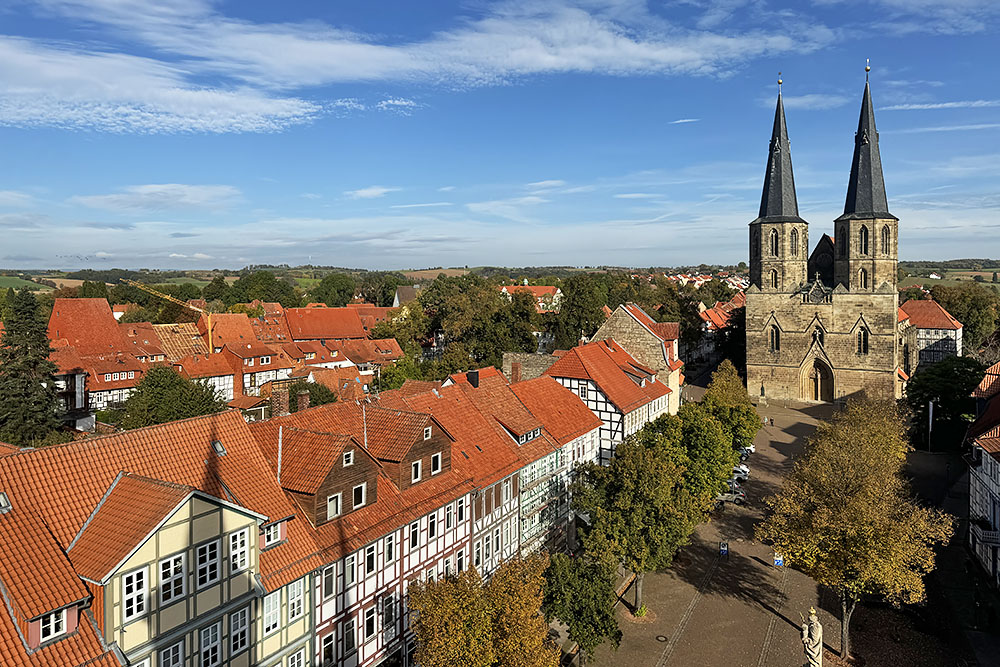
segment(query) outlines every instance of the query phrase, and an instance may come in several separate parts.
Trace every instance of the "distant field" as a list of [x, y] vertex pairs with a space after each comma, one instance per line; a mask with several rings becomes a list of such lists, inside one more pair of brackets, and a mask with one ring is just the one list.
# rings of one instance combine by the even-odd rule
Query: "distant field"
[[299, 277], [295, 277], [294, 280], [296, 285], [306, 290], [313, 288], [321, 282], [321, 279], [317, 278]]
[[185, 277], [177, 277], [164, 280], [160, 284], [181, 284], [190, 283], [195, 285], [200, 289], [201, 289], [208, 285], [210, 281], [201, 279]]
[[40, 276], [41, 279], [53, 281], [58, 287], [80, 287], [84, 281], [82, 280], [72, 279], [56, 276]]
[[465, 269], [459, 269], [449, 268], [447, 269], [435, 269], [411, 271], [402, 271], [403, 275], [408, 278], [418, 280], [432, 280], [442, 273], [449, 277], [460, 276], [466, 275], [470, 272]]
[[13, 288], [18, 289], [26, 287], [30, 290], [35, 291], [50, 291], [51, 288], [29, 281], [24, 280], [18, 277], [10, 276], [0, 276], [0, 288], [4, 289]]

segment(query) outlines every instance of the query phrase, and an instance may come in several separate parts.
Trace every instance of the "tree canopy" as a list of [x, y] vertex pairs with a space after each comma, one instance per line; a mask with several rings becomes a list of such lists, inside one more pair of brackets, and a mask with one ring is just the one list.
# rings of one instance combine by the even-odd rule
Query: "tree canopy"
[[337, 395], [325, 385], [301, 380], [290, 385], [288, 389], [289, 393], [289, 410], [294, 413], [298, 411], [298, 404], [297, 397], [298, 393], [304, 391], [309, 393], [309, 406], [312, 407], [332, 403], [338, 400]]
[[125, 429], [137, 428], [220, 412], [227, 406], [211, 386], [184, 378], [170, 367], [152, 366], [122, 405], [108, 411], [105, 417]]
[[272, 271], [261, 270], [241, 276], [224, 296], [224, 301], [228, 307], [236, 303], [248, 303], [256, 299], [267, 302], [278, 302], [285, 307], [295, 307], [300, 305], [300, 301], [292, 284], [286, 280], [277, 278]]
[[546, 575], [546, 582], [543, 606], [547, 620], [558, 619], [567, 626], [569, 638], [578, 645], [581, 655], [591, 659], [596, 648], [608, 640], [617, 648], [622, 637], [615, 613], [616, 596], [614, 563], [598, 559], [586, 554], [576, 557], [556, 553], [551, 559]]
[[934, 401], [934, 427], [932, 432], [934, 444], [945, 447], [956, 446], [961, 440], [968, 425], [975, 416], [975, 400], [970, 395], [984, 377], [985, 365], [970, 357], [947, 357], [937, 363], [920, 365], [907, 384], [906, 399], [914, 415], [911, 429], [915, 442], [927, 444], [928, 414], [928, 402]]
[[807, 444], [804, 456], [797, 459], [780, 492], [766, 500], [770, 515], [755, 529], [758, 538], [772, 543], [775, 551], [784, 555], [788, 564], [798, 567], [820, 584], [838, 592], [842, 606], [841, 651], [843, 657], [850, 655], [849, 620], [860, 597], [874, 594], [894, 604], [921, 602], [925, 595], [923, 576], [933, 570], [935, 561], [934, 546], [946, 542], [952, 533], [951, 518], [937, 509], [924, 508], [913, 500], [902, 470], [908, 448], [905, 425], [895, 402], [861, 399], [849, 402], [846, 409], [821, 425]]
[[957, 286], [936, 285], [931, 289], [932, 298], [936, 301], [963, 325], [963, 346], [971, 352], [977, 349], [997, 328], [998, 302], [998, 294], [994, 288], [971, 282], [964, 282]]
[[331, 273], [324, 277], [319, 284], [310, 291], [310, 299], [315, 302], [321, 302], [331, 307], [343, 307], [353, 299], [358, 283], [349, 275], [342, 273]]

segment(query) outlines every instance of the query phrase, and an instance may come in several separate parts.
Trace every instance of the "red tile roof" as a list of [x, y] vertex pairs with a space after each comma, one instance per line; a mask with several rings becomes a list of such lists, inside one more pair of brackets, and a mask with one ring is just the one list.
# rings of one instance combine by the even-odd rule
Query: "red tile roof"
[[4, 456], [18, 452], [20, 448], [6, 443], [0, 442], [0, 456]]
[[207, 354], [208, 346], [199, 333], [195, 323], [180, 323], [175, 324], [152, 325], [154, 331], [161, 343], [168, 361], [172, 362], [193, 354]]
[[544, 376], [510, 385], [510, 389], [533, 415], [540, 420], [548, 431], [561, 446], [601, 426], [602, 422], [577, 396], [560, 384], [552, 377]]
[[136, 356], [152, 356], [165, 355], [165, 351], [151, 323], [145, 322], [141, 323], [119, 323], [119, 327], [127, 345], [126, 351]]
[[232, 400], [227, 403], [227, 407], [245, 410], [255, 408], [268, 403], [268, 398], [257, 396], [247, 396], [237, 396]]
[[[502, 378], [506, 383], [506, 378], [501, 371], [494, 367], [490, 366], [476, 370], [480, 381], [490, 378]], [[458, 373], [450, 375], [448, 379], [451, 383], [462, 384], [470, 384], [468, 377], [473, 371]]]
[[[213, 348], [217, 349], [229, 345], [238, 346], [257, 342], [257, 338], [249, 319], [245, 313], [220, 313], [211, 315], [212, 341]], [[196, 326], [203, 339], [208, 343], [206, 316], [202, 315]]]
[[[315, 432], [292, 427], [282, 428], [281, 474], [280, 483], [283, 488], [293, 491], [312, 495], [316, 493], [319, 486], [338, 462], [341, 453], [346, 446], [354, 442], [351, 436]], [[267, 438], [260, 443], [270, 461], [277, 462], [277, 442], [273, 439]]]
[[121, 473], [113, 482], [77, 536], [67, 549], [67, 553], [77, 573], [92, 582], [103, 584], [108, 576], [139, 546], [143, 543], [162, 521], [190, 496], [194, 489], [190, 486], [174, 484], [137, 475]]
[[907, 320], [909, 316], [901, 307], [897, 307], [897, 322], [902, 322]]
[[174, 362], [173, 366], [183, 376], [189, 378], [204, 378], [234, 375], [234, 370], [226, 356], [221, 353], [214, 354], [198, 354], [185, 357]]
[[326, 344], [330, 349], [341, 352], [350, 360], [356, 364], [369, 363], [383, 364], [393, 362], [399, 359], [404, 355], [396, 339], [381, 339], [373, 340], [361, 339], [359, 340], [351, 340], [331, 341]]
[[911, 323], [919, 329], [934, 329], [957, 330], [962, 328], [962, 324], [949, 314], [940, 304], [932, 300], [915, 300], [911, 299], [903, 303], [900, 307], [909, 317]]
[[[265, 315], [261, 318], [252, 318], [250, 322], [256, 336], [261, 342], [282, 344], [292, 341], [285, 317], [284, 310], [279, 304], [265, 304]], [[276, 310], [268, 310], [268, 306], [277, 306]]]
[[988, 399], [1000, 393], [1000, 361], [986, 369], [983, 379], [971, 395], [976, 398]]
[[366, 335], [360, 319], [356, 310], [351, 308], [323, 308], [290, 308], [285, 310], [285, 318], [292, 340], [308, 340], [364, 339]]
[[51, 340], [64, 339], [82, 355], [117, 353], [126, 351], [126, 343], [116, 320], [106, 299], [94, 298], [57, 298], [54, 303], [48, 326], [48, 334]]
[[86, 373], [85, 363], [75, 348], [71, 347], [65, 339], [61, 339], [52, 342], [52, 351], [49, 357], [50, 361], [56, 364], [58, 374], [77, 374]]

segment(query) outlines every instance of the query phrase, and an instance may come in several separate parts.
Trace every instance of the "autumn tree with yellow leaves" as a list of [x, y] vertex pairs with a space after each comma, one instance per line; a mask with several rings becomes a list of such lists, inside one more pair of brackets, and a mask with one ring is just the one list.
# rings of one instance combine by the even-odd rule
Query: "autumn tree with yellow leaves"
[[558, 667], [560, 652], [548, 637], [548, 626], [541, 612], [548, 557], [535, 556], [527, 558], [516, 558], [506, 562], [485, 583], [475, 568], [437, 581], [415, 582], [409, 586], [409, 608], [416, 613], [411, 626], [418, 642], [416, 660], [424, 667]]
[[895, 402], [863, 398], [851, 402], [829, 422], [822, 424], [807, 444], [805, 454], [797, 460], [780, 493], [765, 500], [770, 510], [766, 519], [756, 527], [757, 538], [773, 543], [775, 552], [783, 554], [787, 563], [804, 571], [818, 583], [837, 591], [841, 604], [841, 657], [850, 656], [850, 620], [857, 603], [863, 596], [879, 596], [893, 604], [916, 603], [926, 598], [923, 577], [935, 568], [934, 546], [946, 542], [952, 534], [952, 518], [939, 510], [921, 506], [913, 500], [903, 472], [908, 445], [904, 421]]

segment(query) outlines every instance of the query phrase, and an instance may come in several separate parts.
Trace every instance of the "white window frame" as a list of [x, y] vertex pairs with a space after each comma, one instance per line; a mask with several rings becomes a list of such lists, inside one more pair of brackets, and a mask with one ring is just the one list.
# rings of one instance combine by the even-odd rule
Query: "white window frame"
[[[357, 509], [366, 505], [366, 482], [361, 484], [353, 487], [352, 492], [352, 509]], [[356, 500], [356, 493], [358, 489], [361, 489], [361, 501], [359, 504]]]
[[[221, 547], [220, 540], [217, 539], [200, 544], [196, 548], [196, 589], [199, 590], [206, 588], [218, 582], [220, 578], [220, 553]], [[214, 558], [210, 555], [212, 548], [214, 548]], [[214, 576], [210, 579], [209, 575], [214, 572]]]
[[112, 380], [112, 374], [108, 373], [104, 374], [104, 381], [107, 382], [111, 382]]
[[263, 631], [265, 637], [277, 631], [280, 626], [281, 591], [280, 589], [265, 596], [263, 602], [263, 611], [262, 615], [263, 621]]
[[[272, 546], [280, 541], [280, 523], [272, 523], [263, 529], [265, 546], [268, 547]], [[273, 532], [274, 535], [273, 540], [269, 535]]]
[[305, 583], [305, 579], [299, 579], [288, 584], [287, 619], [289, 623], [303, 616], [305, 608], [304, 599]]
[[231, 613], [229, 618], [230, 626], [230, 658], [244, 651], [249, 645], [249, 607], [245, 607]]
[[481, 542], [477, 541], [474, 548], [474, 567], [481, 567], [482, 561], [482, 551]]
[[442, 470], [442, 453], [438, 452], [431, 456], [431, 475], [433, 476], [440, 473]]
[[[327, 497], [327, 521], [340, 516], [342, 511], [342, 493], [337, 493]], [[331, 500], [336, 501], [336, 509], [337, 511], [331, 514], [330, 509]]]
[[428, 540], [435, 539], [437, 536], [437, 520], [436, 511], [428, 516], [428, 528], [427, 532]]
[[460, 574], [464, 571], [465, 567], [464, 553], [464, 549], [462, 549], [457, 552], [456, 561], [457, 572]]
[[180, 641], [166, 648], [159, 651], [158, 656], [158, 663], [159, 667], [183, 667], [185, 660], [184, 640], [182, 638]]
[[324, 600], [327, 600], [333, 597], [336, 593], [336, 571], [335, 566], [331, 565], [323, 569], [322, 576], [322, 595]]
[[418, 522], [412, 522], [410, 526], [409, 549], [414, 549], [419, 548], [420, 544], [420, 539], [419, 526]]
[[465, 515], [465, 499], [460, 497], [457, 501], [456, 512], [456, 523], [460, 523], [464, 521]]
[[301, 648], [295, 653], [289, 656], [288, 663], [288, 667], [305, 667], [305, 648]]
[[[146, 596], [148, 592], [148, 575], [146, 566], [122, 575], [122, 608], [123, 622], [128, 622], [140, 618], [146, 614], [147, 608]], [[132, 589], [131, 593], [127, 591], [130, 579]], [[128, 613], [130, 601], [132, 605], [132, 612]]]
[[386, 535], [384, 547], [385, 563], [388, 564], [395, 560], [395, 534], [391, 534], [387, 536]]
[[445, 529], [447, 530], [452, 528], [453, 524], [453, 509], [451, 503], [445, 507]]
[[392, 592], [385, 594], [382, 603], [383, 627], [394, 627], [396, 620], [396, 603], [395, 596]]
[[[160, 606], [166, 606], [185, 596], [186, 592], [186, 577], [185, 556], [183, 552], [163, 559], [158, 563], [160, 602]], [[179, 582], [179, 591], [176, 589]], [[166, 571], [164, 565], [168, 566]]]
[[354, 464], [354, 450], [348, 450], [343, 453], [343, 467], [348, 467]]
[[432, 436], [432, 427], [427, 425], [424, 429], [423, 433], [424, 437], [424, 440], [429, 440]]
[[369, 576], [377, 570], [376, 546], [374, 543], [367, 546], [365, 550], [365, 576]]
[[415, 483], [419, 482], [421, 478], [422, 468], [422, 462], [418, 460], [411, 463], [411, 483]]
[[241, 572], [245, 570], [249, 567], [249, 528], [243, 529], [229, 534], [229, 540], [230, 574]]
[[66, 608], [42, 616], [40, 620], [40, 641], [45, 642], [61, 636], [65, 634], [67, 630], [66, 623]]
[[217, 622], [199, 630], [199, 663], [200, 667], [216, 667], [221, 664], [222, 657], [221, 642], [221, 622]]
[[346, 656], [357, 650], [357, 640], [355, 628], [355, 622], [352, 617], [344, 622], [343, 631], [344, 651]]
[[269, 356], [261, 356], [259, 360], [260, 365], [266, 365], [271, 363], [271, 357]]
[[376, 609], [374, 605], [364, 611], [364, 635], [365, 641], [369, 641], [375, 634], [376, 630], [375, 615], [376, 617]]
[[345, 560], [345, 586], [350, 586], [355, 584], [357, 579], [356, 574], [356, 558], [355, 554], [349, 554]]
[[586, 402], [588, 399], [588, 386], [582, 382], [579, 386], [579, 396], [580, 400]]

